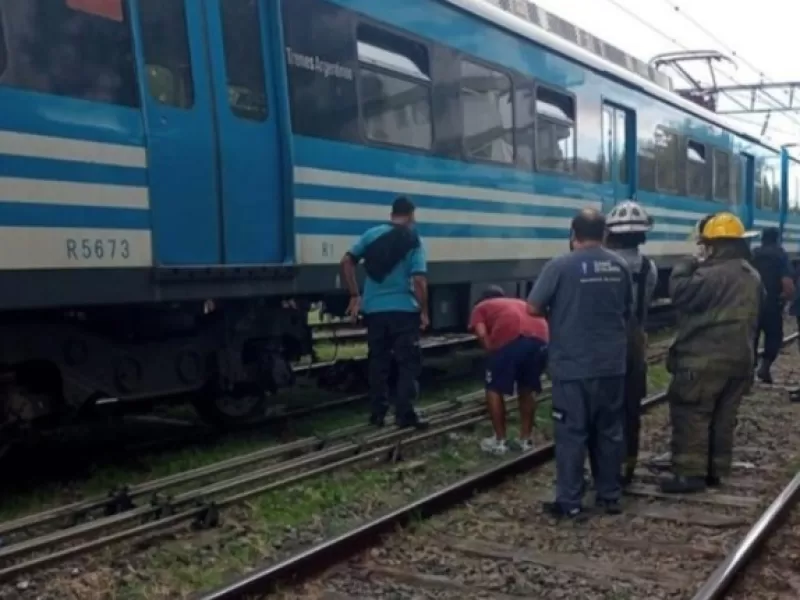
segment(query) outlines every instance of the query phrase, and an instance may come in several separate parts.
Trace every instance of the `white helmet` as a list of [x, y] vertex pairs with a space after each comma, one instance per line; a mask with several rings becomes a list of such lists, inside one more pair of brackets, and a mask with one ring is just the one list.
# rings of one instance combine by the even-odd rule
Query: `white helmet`
[[630, 200], [626, 200], [612, 208], [606, 219], [606, 226], [611, 233], [620, 233], [647, 232], [651, 230], [653, 225], [652, 219], [643, 208], [637, 203]]

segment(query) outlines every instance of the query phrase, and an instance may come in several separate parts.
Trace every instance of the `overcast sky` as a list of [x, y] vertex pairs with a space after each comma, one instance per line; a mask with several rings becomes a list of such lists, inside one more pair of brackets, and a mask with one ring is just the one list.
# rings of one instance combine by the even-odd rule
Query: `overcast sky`
[[[648, 61], [656, 54], [687, 49], [713, 49], [722, 51], [736, 62], [736, 67], [725, 63], [718, 65], [719, 85], [756, 82], [763, 77], [772, 81], [800, 81], [800, 54], [796, 50], [800, 36], [800, 3], [796, 0], [759, 0], [755, 2], [734, 2], [723, 0], [534, 0], [539, 6], [556, 14], [640, 59]], [[765, 139], [775, 144], [800, 142], [800, 111], [784, 115], [772, 114]], [[755, 136], [760, 134], [765, 115], [736, 115], [734, 123]], [[708, 67], [696, 65], [689, 71], [705, 83], [709, 82]], [[737, 108], [732, 99], [722, 98], [719, 109]], [[786, 101], [789, 97], [782, 91], [772, 91], [777, 100]], [[686, 87], [677, 77], [673, 77], [674, 87]], [[800, 88], [795, 104], [800, 107]], [[761, 105], [771, 100], [760, 98]], [[747, 98], [739, 95], [740, 101]]]

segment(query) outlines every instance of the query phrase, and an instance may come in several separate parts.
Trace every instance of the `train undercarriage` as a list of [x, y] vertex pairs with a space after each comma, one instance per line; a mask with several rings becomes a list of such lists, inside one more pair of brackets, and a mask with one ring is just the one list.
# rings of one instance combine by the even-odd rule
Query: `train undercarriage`
[[307, 320], [309, 302], [259, 299], [133, 307], [96, 307], [79, 310], [7, 314], [0, 326], [0, 447], [41, 426], [57, 425], [87, 419], [100, 415], [146, 412], [162, 402], [190, 401], [203, 420], [219, 427], [235, 426], [263, 415], [269, 396], [294, 383], [293, 362], [312, 352], [312, 336]]

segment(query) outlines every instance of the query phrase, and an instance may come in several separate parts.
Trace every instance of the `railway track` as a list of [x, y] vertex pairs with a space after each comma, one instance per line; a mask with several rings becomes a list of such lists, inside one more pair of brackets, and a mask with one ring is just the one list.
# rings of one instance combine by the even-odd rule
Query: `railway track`
[[[150, 535], [190, 521], [198, 528], [212, 527], [217, 523], [220, 511], [271, 491], [278, 490], [333, 471], [362, 465], [381, 464], [413, 449], [423, 448], [452, 433], [468, 429], [486, 420], [482, 388], [472, 393], [427, 407], [421, 411], [431, 424], [429, 431], [400, 430], [392, 426], [379, 430], [365, 426], [348, 427], [325, 435], [307, 437], [143, 484], [111, 490], [108, 495], [88, 499], [0, 524], [0, 586], [22, 575], [56, 565], [66, 560], [121, 542]], [[666, 351], [667, 343], [654, 344], [651, 361], [661, 361]], [[510, 412], [516, 408], [513, 398], [506, 407]]]
[[[775, 522], [798, 498], [797, 456], [792, 454], [800, 438], [793, 425], [800, 414], [800, 404], [788, 401], [785, 387], [757, 385], [739, 409], [733, 476], [718, 489], [701, 494], [669, 496], [659, 493], [656, 472], [641, 467], [625, 500], [622, 516], [596, 515], [584, 522], [556, 523], [539, 512], [539, 501], [553, 499], [552, 444], [512, 458], [268, 567], [203, 596], [205, 600], [264, 597], [277, 591], [278, 597], [350, 600], [373, 598], [578, 598], [597, 599], [721, 598]], [[643, 430], [643, 458], [667, 448], [669, 433], [663, 393], [647, 399]], [[776, 381], [793, 383], [800, 373], [792, 365], [797, 359], [793, 347], [774, 366]], [[414, 525], [391, 536], [398, 525]], [[421, 525], [418, 518], [434, 516]], [[763, 508], [777, 497], [764, 514]]]

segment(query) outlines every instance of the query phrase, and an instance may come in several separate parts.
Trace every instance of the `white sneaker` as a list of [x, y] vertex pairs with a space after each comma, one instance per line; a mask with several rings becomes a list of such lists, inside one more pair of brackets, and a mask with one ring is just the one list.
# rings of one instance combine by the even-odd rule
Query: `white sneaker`
[[482, 440], [480, 446], [483, 451], [490, 454], [498, 455], [504, 455], [508, 450], [505, 440], [499, 440], [493, 436], [492, 437], [486, 438]]
[[649, 465], [653, 468], [662, 469], [669, 469], [672, 465], [672, 455], [669, 451], [662, 454], [655, 456], [649, 461]]
[[525, 452], [532, 450], [534, 448], [534, 444], [532, 439], [520, 439], [517, 443], [520, 451]]

